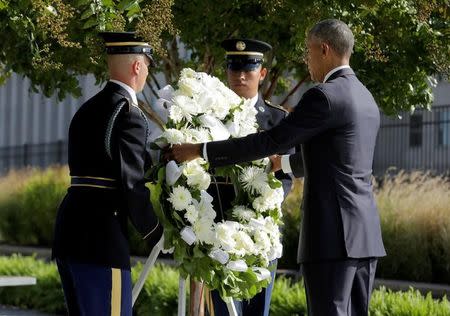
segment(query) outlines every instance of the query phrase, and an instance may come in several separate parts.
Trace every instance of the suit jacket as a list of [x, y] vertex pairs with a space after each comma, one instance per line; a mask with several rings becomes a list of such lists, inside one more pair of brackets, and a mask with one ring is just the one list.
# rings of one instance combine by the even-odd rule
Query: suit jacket
[[[128, 270], [130, 266], [127, 227], [128, 217], [140, 233], [145, 236], [154, 231], [159, 231], [160, 225], [151, 207], [149, 191], [145, 186], [144, 173], [151, 164], [147, 143], [149, 130], [147, 121], [140, 109], [132, 105], [127, 91], [115, 83], [108, 82], [105, 88], [81, 106], [72, 119], [69, 130], [69, 143], [68, 162], [71, 176], [79, 180], [88, 177], [97, 181], [104, 179], [114, 179], [115, 189], [102, 188], [91, 186], [71, 186], [59, 208], [56, 221], [53, 249], [53, 257], [70, 260], [74, 262], [105, 265]], [[110, 156], [108, 155], [105, 143], [106, 135], [110, 135]], [[127, 102], [120, 112], [118, 106], [123, 101]], [[112, 117], [116, 118], [113, 123]]]
[[[303, 214], [298, 258], [300, 262], [310, 262], [330, 259], [380, 257], [385, 255], [381, 234], [379, 216], [373, 195], [371, 181], [373, 157], [377, 133], [379, 128], [379, 110], [371, 94], [357, 78], [351, 69], [341, 69], [332, 75], [327, 82], [316, 86], [306, 92], [293, 112], [272, 129], [237, 139], [208, 143], [207, 148], [208, 159], [212, 167], [259, 159], [301, 144], [303, 160], [305, 181], [302, 208]], [[294, 171], [299, 173], [297, 165]]]

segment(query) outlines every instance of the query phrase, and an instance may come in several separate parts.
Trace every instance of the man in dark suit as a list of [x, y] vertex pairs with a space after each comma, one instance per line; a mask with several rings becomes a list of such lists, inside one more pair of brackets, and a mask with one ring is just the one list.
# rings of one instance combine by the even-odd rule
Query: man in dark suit
[[385, 255], [381, 234], [379, 216], [373, 196], [371, 181], [373, 156], [379, 124], [379, 110], [371, 94], [355, 75], [349, 64], [354, 42], [353, 34], [346, 24], [338, 20], [331, 19], [319, 22], [308, 32], [306, 61], [312, 79], [321, 83], [306, 92], [293, 112], [272, 129], [242, 138], [204, 144], [185, 144], [173, 147], [165, 156], [181, 161], [189, 160], [199, 156], [206, 157], [212, 167], [260, 159], [301, 143], [303, 167], [296, 165], [296, 156], [291, 156], [291, 167], [297, 175], [304, 174], [305, 180], [303, 202], [303, 216], [300, 240], [299, 259], [302, 265], [308, 305], [309, 315], [367, 315], [370, 297], [373, 285], [377, 259]]
[[151, 163], [148, 142], [149, 127], [145, 116], [137, 106], [136, 93], [143, 89], [148, 73], [148, 67], [152, 62], [150, 46], [130, 33], [102, 33], [107, 49], [110, 80], [100, 92], [83, 104], [72, 119], [69, 130], [69, 155], [68, 160], [71, 178], [71, 185], [59, 208], [55, 225], [53, 256], [56, 260], [62, 283], [69, 315], [120, 315], [132, 316], [130, 258], [127, 231], [128, 217], [135, 227], [152, 246], [161, 239], [163, 230], [151, 207], [149, 191], [145, 186], [144, 173]]
[[[230, 88], [239, 96], [251, 100], [251, 104], [257, 111], [256, 117], [259, 131], [268, 130], [279, 123], [287, 114], [286, 110], [263, 99], [258, 92], [260, 84], [264, 79], [268, 71], [264, 64], [264, 54], [272, 49], [270, 45], [262, 41], [250, 39], [227, 39], [221, 43], [226, 52], [227, 79]], [[240, 301], [234, 301], [239, 315], [258, 316], [267, 316], [269, 312], [270, 302], [277, 264], [276, 260], [271, 262], [272, 276], [272, 281], [268, 287], [263, 290], [250, 300]], [[226, 219], [225, 211], [231, 209], [231, 203], [235, 198], [235, 191], [232, 182], [224, 178], [214, 177], [208, 191], [214, 198], [214, 208], [219, 211], [218, 220]], [[221, 299], [218, 291], [206, 291], [206, 304], [209, 315], [222, 316], [229, 315], [226, 303]], [[285, 198], [291, 189], [292, 180], [290, 175], [279, 171], [275, 176], [282, 182]], [[291, 149], [288, 153], [294, 153]]]

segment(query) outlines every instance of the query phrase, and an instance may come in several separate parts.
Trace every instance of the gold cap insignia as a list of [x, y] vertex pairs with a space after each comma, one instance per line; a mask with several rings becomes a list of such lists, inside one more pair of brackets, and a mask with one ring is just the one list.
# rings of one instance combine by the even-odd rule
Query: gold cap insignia
[[238, 41], [236, 44], [236, 48], [238, 51], [242, 51], [246, 48], [246, 44], [242, 41]]

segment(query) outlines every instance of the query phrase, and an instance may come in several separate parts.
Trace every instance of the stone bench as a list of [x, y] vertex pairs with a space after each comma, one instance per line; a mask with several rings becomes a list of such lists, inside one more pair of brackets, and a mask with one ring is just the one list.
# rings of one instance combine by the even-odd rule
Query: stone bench
[[35, 285], [36, 283], [36, 279], [35, 277], [25, 276], [0, 276], [0, 287], [11, 286], [16, 286]]

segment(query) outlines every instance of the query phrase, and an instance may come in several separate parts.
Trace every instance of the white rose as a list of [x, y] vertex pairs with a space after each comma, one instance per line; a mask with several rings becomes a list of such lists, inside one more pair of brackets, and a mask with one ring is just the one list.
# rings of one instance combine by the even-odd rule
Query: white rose
[[282, 255], [282, 250], [283, 248], [281, 243], [279, 242], [275, 242], [272, 246], [272, 247], [269, 251], [268, 256], [268, 260], [271, 261], [280, 258]]
[[186, 163], [183, 169], [183, 173], [187, 178], [187, 182], [189, 186], [197, 188], [200, 190], [204, 190], [208, 188], [210, 184], [211, 178], [210, 176], [199, 163], [197, 160]]
[[164, 131], [161, 137], [166, 139], [169, 144], [180, 144], [184, 142], [185, 142], [185, 137], [182, 132], [176, 129], [171, 128]]
[[182, 94], [186, 96], [192, 97], [197, 95], [202, 92], [203, 88], [201, 84], [201, 82], [194, 78], [181, 78], [178, 82], [178, 86]]
[[233, 250], [236, 254], [243, 255], [241, 256], [248, 254], [256, 254], [256, 250], [255, 245], [253, 241], [249, 235], [243, 231], [239, 231], [233, 235], [234, 240], [235, 238], [236, 245], [234, 250]]
[[271, 242], [269, 237], [267, 233], [261, 230], [255, 230], [254, 235], [255, 243], [257, 248], [262, 252], [268, 252], [271, 247]]
[[234, 241], [233, 235], [236, 231], [234, 225], [230, 225], [225, 222], [221, 222], [223, 223], [218, 223], [216, 226], [215, 232], [216, 242], [216, 246], [221, 248], [225, 250], [226, 251], [230, 251], [234, 249], [236, 244], [235, 239]]
[[178, 95], [173, 98], [173, 106], [169, 109], [169, 114], [172, 109], [172, 107], [177, 107], [181, 110], [181, 114], [183, 118], [184, 118], [189, 122], [193, 121], [192, 120], [192, 115], [195, 115], [199, 113], [199, 108], [193, 99], [184, 95]]
[[183, 68], [180, 73], [180, 78], [195, 78], [193, 77], [197, 74], [196, 73], [193, 69], [189, 68]]

